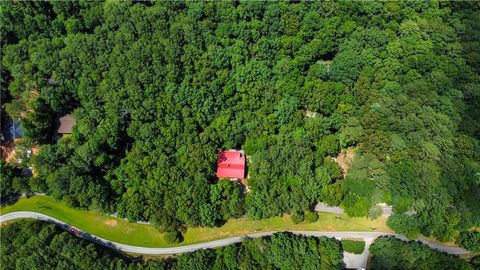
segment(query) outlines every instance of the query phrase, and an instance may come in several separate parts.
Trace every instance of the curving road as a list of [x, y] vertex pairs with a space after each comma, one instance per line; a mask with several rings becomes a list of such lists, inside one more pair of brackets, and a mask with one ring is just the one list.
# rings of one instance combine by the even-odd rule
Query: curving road
[[[255, 238], [270, 235], [277, 231], [257, 233], [244, 236], [234, 237], [184, 246], [164, 248], [152, 248], [137, 246], [127, 245], [110, 241], [90, 234], [73, 227], [61, 221], [50, 216], [34, 212], [24, 211], [10, 213], [0, 216], [0, 223], [16, 219], [27, 218], [32, 218], [52, 223], [66, 230], [73, 231], [71, 229], [78, 230], [77, 235], [93, 242], [122, 251], [127, 252], [141, 254], [161, 255], [166, 254], [176, 254], [195, 251], [201, 249], [215, 248], [241, 242], [244, 237]], [[391, 236], [405, 241], [409, 241], [406, 237], [396, 234], [380, 232], [332, 232], [310, 231], [288, 231], [292, 233], [310, 236], [325, 236], [339, 239], [346, 238], [363, 238], [366, 243], [365, 251], [360, 255], [345, 253], [344, 260], [348, 268], [358, 268], [365, 267], [368, 256], [368, 248], [373, 241], [378, 237], [383, 236]], [[416, 239], [434, 249], [451, 254], [463, 254], [470, 253], [466, 250], [458, 247], [446, 246], [431, 242], [424, 239]]]

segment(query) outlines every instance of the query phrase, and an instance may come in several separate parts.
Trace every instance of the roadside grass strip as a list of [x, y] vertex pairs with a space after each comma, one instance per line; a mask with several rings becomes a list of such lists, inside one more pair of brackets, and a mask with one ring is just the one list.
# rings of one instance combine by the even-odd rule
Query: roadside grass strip
[[362, 254], [365, 248], [365, 242], [362, 240], [356, 240], [342, 239], [341, 241], [343, 249], [345, 252], [349, 252], [355, 254]]
[[188, 228], [183, 235], [184, 241], [178, 244], [168, 244], [164, 239], [164, 234], [150, 224], [131, 223], [125, 220], [94, 211], [80, 210], [69, 207], [64, 203], [47, 196], [35, 196], [28, 198], [21, 198], [14, 204], [0, 207], [0, 215], [18, 211], [31, 211], [48, 215], [89, 233], [108, 240], [124, 244], [146, 247], [170, 247], [187, 245], [261, 232], [294, 230], [303, 231], [362, 231], [393, 232], [386, 225], [386, 216], [373, 220], [365, 218], [352, 218], [343, 214], [319, 213], [319, 221], [312, 223], [293, 224], [289, 215], [259, 220], [254, 220], [247, 218], [231, 219], [220, 227], [210, 228], [200, 227]]

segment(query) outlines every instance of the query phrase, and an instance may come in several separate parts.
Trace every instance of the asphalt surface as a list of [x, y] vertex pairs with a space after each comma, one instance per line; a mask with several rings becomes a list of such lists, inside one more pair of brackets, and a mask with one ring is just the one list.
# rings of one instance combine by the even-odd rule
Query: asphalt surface
[[[321, 203], [317, 203], [319, 204], [315, 205], [315, 211], [320, 212], [325, 212], [337, 214], [344, 214], [345, 210], [339, 207], [329, 206], [327, 204]], [[382, 209], [382, 214], [386, 216], [391, 216], [392, 214], [392, 207], [385, 204], [381, 204], [377, 205]]]
[[344, 209], [341, 208], [336, 206], [329, 206], [326, 204], [322, 203], [318, 203], [315, 207], [315, 211], [320, 212], [325, 212], [337, 214], [342, 214], [344, 213]]
[[[152, 248], [137, 246], [127, 245], [110, 241], [90, 234], [73, 227], [55, 218], [39, 213], [24, 211], [10, 213], [0, 216], [0, 223], [22, 218], [32, 218], [52, 223], [68, 231], [74, 230], [78, 236], [99, 244], [122, 251], [131, 253], [157, 255], [172, 254], [176, 254], [195, 251], [195, 250], [213, 248], [224, 246], [240, 242], [246, 237], [251, 238], [256, 238], [271, 235], [277, 231], [252, 234], [244, 236], [234, 237], [184, 246], [164, 248]], [[391, 236], [402, 240], [409, 241], [405, 236], [390, 233], [376, 232], [332, 232], [310, 231], [289, 231], [295, 234], [318, 237], [323, 236], [339, 239], [348, 238], [361, 238], [365, 240], [366, 246], [364, 253], [360, 255], [356, 255], [345, 252], [344, 257], [344, 261], [347, 268], [357, 268], [365, 267], [368, 257], [368, 247], [377, 237], [384, 236]], [[446, 246], [428, 241], [424, 239], [417, 240], [435, 249], [450, 254], [463, 254], [470, 253], [466, 250], [458, 247]]]

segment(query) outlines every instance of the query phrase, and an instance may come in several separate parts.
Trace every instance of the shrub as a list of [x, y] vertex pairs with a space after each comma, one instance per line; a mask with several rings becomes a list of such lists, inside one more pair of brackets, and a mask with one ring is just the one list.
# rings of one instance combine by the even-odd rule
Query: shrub
[[355, 195], [351, 195], [346, 197], [343, 203], [343, 206], [348, 216], [355, 217], [362, 217], [367, 215], [370, 208], [370, 204], [371, 204], [367, 198], [359, 197], [353, 196]]
[[291, 215], [291, 219], [295, 225], [296, 224], [301, 223], [304, 219], [304, 214], [301, 212], [297, 212]]
[[181, 232], [177, 230], [169, 230], [171, 231], [167, 231], [164, 236], [165, 241], [169, 244], [173, 244], [182, 242], [183, 240], [183, 236]]
[[391, 216], [390, 216], [388, 220], [387, 221], [387, 225], [391, 228], [397, 233], [402, 234], [406, 236], [410, 239], [413, 239], [417, 238], [420, 233], [418, 224], [414, 217], [409, 216], [404, 214], [395, 214]]
[[374, 206], [370, 208], [368, 212], [368, 218], [372, 219], [373, 220], [381, 216], [383, 212], [382, 208], [378, 206]]
[[364, 241], [348, 240], [341, 240], [342, 246], [344, 251], [356, 254], [361, 254], [364, 250], [365, 246], [365, 242]]
[[475, 268], [476, 266], [476, 269], [480, 269], [480, 254], [479, 256], [475, 256], [477, 257], [472, 258], [471, 263]]
[[305, 215], [305, 219], [307, 223], [313, 223], [319, 220], [317, 219], [319, 218], [317, 213], [315, 212], [306, 212]]

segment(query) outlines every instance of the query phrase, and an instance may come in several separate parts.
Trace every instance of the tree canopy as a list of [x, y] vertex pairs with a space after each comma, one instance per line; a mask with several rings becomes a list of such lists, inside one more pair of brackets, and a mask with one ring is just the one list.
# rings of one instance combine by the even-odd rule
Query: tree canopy
[[53, 225], [37, 221], [24, 221], [16, 221], [11, 224], [0, 228], [1, 235], [1, 242], [0, 257], [2, 268], [6, 270], [13, 269], [166, 269], [190, 270], [225, 269], [292, 269], [296, 268], [305, 269], [342, 269], [342, 256], [339, 244], [336, 240], [324, 237], [309, 237], [296, 235], [289, 233], [277, 233], [271, 236], [254, 239], [247, 239], [240, 243], [216, 249], [201, 250], [164, 259], [154, 259], [144, 260], [140, 257], [135, 258], [89, 242], [57, 228]]
[[405, 242], [396, 238], [384, 237], [377, 238], [370, 248], [372, 258], [371, 263], [371, 269], [446, 269], [474, 269], [474, 267], [458, 256], [450, 255], [434, 250], [423, 244], [416, 242]]
[[472, 231], [474, 232], [465, 231], [467, 232], [461, 232], [459, 238], [457, 239], [457, 243], [461, 246], [473, 252], [480, 252], [480, 232]]
[[[7, 109], [16, 118], [21, 116], [27, 140], [43, 144], [34, 162], [37, 173], [33, 186], [76, 207], [115, 212], [131, 221], [152, 220], [165, 230], [180, 226], [215, 226], [227, 219], [244, 215], [261, 218], [308, 211], [319, 201], [343, 206], [351, 216], [375, 216], [376, 203], [391, 203], [398, 214], [390, 224], [414, 224], [420, 234], [437, 236], [441, 240], [452, 240], [458, 233], [480, 224], [480, 95], [479, 6], [474, 2], [295, 2], [197, 2], [63, 1], [17, 2], [3, 1], [2, 6], [2, 81], [6, 82], [12, 99]], [[240, 186], [228, 181], [218, 181], [214, 175], [218, 150], [242, 147], [249, 158], [249, 193], [244, 195]], [[52, 144], [54, 118], [72, 112], [77, 122], [72, 135]], [[357, 156], [344, 180], [332, 158], [345, 147], [355, 147]], [[400, 215], [410, 211], [417, 213], [408, 217]], [[313, 117], [307, 117], [306, 111], [315, 112]]]

